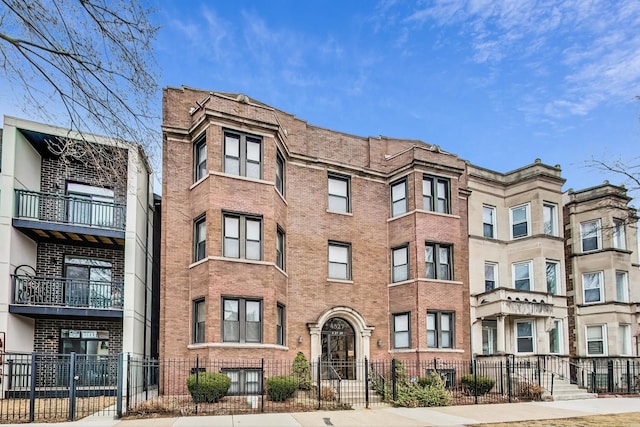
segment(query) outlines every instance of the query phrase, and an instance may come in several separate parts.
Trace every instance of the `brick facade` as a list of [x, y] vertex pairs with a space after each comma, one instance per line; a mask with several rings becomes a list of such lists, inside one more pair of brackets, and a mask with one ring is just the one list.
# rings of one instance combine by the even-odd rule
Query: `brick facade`
[[[164, 152], [161, 282], [161, 357], [200, 357], [292, 359], [299, 350], [314, 358], [323, 354], [320, 331], [331, 317], [341, 317], [350, 322], [357, 334], [353, 357], [417, 359], [424, 358], [468, 359], [470, 346], [469, 321], [467, 199], [465, 163], [457, 157], [422, 142], [387, 138], [362, 138], [312, 126], [285, 113], [243, 98], [182, 88], [165, 90], [163, 102]], [[248, 298], [262, 301], [261, 343], [255, 344], [223, 342], [223, 298]], [[230, 212], [262, 218], [260, 262], [223, 257], [224, 214]], [[224, 172], [224, 130], [258, 136], [261, 140], [261, 180], [239, 177]], [[455, 312], [453, 349], [436, 349], [427, 347], [427, 309]], [[426, 279], [425, 246], [427, 242], [451, 245], [453, 280]], [[423, 175], [445, 178], [449, 185], [449, 213], [426, 212], [423, 208]], [[351, 210], [347, 214], [328, 211], [328, 173], [336, 173], [349, 177]], [[345, 281], [328, 278], [328, 244], [331, 240], [350, 244], [350, 279]], [[392, 313], [411, 312], [411, 349], [393, 348]], [[391, 249], [400, 245], [409, 245], [409, 280], [391, 284]], [[206, 214], [206, 259], [193, 264], [193, 219]], [[208, 176], [193, 184], [193, 142], [205, 135]], [[406, 178], [407, 214], [390, 217], [390, 184]], [[205, 298], [205, 342], [193, 344], [192, 321], [193, 300]], [[286, 234], [285, 273], [276, 267], [276, 231], [279, 227]], [[277, 304], [286, 306], [286, 345], [276, 345]], [[283, 196], [275, 189], [277, 150], [285, 158], [285, 190]], [[196, 101], [206, 106], [198, 110]]]
[[61, 353], [62, 351], [60, 338], [62, 329], [88, 330], [105, 331], [109, 331], [109, 354], [115, 355], [122, 351], [122, 320], [109, 321], [105, 320], [69, 319], [36, 319], [34, 339], [34, 351], [37, 353]]

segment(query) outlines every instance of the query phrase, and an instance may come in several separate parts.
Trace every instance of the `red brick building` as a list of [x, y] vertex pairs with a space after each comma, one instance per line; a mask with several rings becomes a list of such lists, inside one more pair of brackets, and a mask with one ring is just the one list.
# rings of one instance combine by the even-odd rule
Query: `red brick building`
[[[184, 87], [165, 89], [163, 100], [163, 189], [160, 357], [257, 358], [292, 359], [299, 350], [309, 358], [340, 362], [365, 359], [466, 359], [470, 357], [466, 167], [460, 158], [423, 142], [382, 137], [358, 137], [318, 127], [243, 95], [202, 91]], [[357, 376], [355, 372], [342, 371], [343, 377]]]

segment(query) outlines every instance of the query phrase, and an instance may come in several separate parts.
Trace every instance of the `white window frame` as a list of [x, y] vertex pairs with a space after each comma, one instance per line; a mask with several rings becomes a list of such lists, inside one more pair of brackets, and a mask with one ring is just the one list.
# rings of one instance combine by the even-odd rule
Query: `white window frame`
[[[329, 241], [328, 246], [328, 279], [347, 280], [351, 280], [351, 244], [345, 242]], [[331, 265], [338, 266], [345, 266], [345, 275], [337, 275], [332, 272]], [[344, 251], [338, 249], [342, 249], [346, 250], [346, 259], [341, 255]]]
[[[393, 321], [393, 348], [398, 349], [411, 348], [411, 320], [410, 322], [411, 317], [409, 312], [405, 312], [403, 313], [396, 313], [392, 315]], [[399, 336], [406, 337], [406, 345], [398, 345], [399, 340]], [[406, 329], [399, 329], [399, 325], [404, 328], [405, 324], [403, 320], [406, 316]], [[402, 320], [402, 323], [398, 323]]]
[[[498, 264], [493, 262], [485, 262], [484, 264], [485, 290], [487, 292], [493, 290], [497, 288], [498, 288]], [[493, 281], [493, 287], [489, 290], [487, 285], [488, 279], [488, 267], [491, 271], [492, 269]]]
[[[496, 237], [497, 226], [496, 223], [496, 208], [493, 206], [483, 205], [483, 212], [482, 216], [483, 224], [483, 237], [487, 238], [491, 238], [495, 239]], [[491, 226], [491, 232], [489, 236], [486, 232], [485, 226]], [[487, 214], [491, 222], [487, 222]]]
[[[531, 260], [526, 261], [518, 262], [512, 264], [512, 275], [513, 279], [512, 281], [513, 289], [523, 291], [533, 291], [533, 264]], [[528, 269], [528, 273], [527, 278], [529, 284], [528, 289], [521, 289], [517, 288], [516, 283], [517, 280], [525, 280], [523, 279], [516, 279], [516, 270], [517, 266], [526, 265]]]
[[[593, 220], [585, 221], [580, 223], [581, 252], [589, 252], [598, 250], [602, 249], [602, 234], [601, 219], [595, 219]], [[596, 248], [590, 249], [585, 250], [585, 239], [591, 239], [595, 237], [596, 239]], [[595, 229], [591, 230], [584, 230], [588, 224], [594, 224]], [[596, 236], [592, 236], [593, 233]]]
[[[596, 325], [585, 325], [585, 347], [587, 356], [608, 356], [607, 337], [607, 324], [598, 324]], [[589, 342], [594, 341], [599, 341], [602, 340], [602, 346], [603, 350], [602, 353], [591, 353], [589, 350]], [[589, 339], [589, 328], [600, 328], [602, 336], [600, 340]]]
[[[586, 272], [582, 274], [582, 278], [583, 300], [584, 304], [591, 304], [600, 303], [605, 301], [604, 290], [604, 276], [603, 271], [597, 271], [593, 272]], [[586, 285], [587, 283], [586, 276], [593, 276], [595, 275], [598, 279], [598, 287], [589, 287], [588, 289], [599, 289], [599, 299], [592, 301], [587, 301], [587, 289]]]
[[[523, 238], [531, 236], [531, 226], [530, 203], [524, 203], [510, 208], [510, 216], [509, 214], [510, 222], [510, 235], [512, 240], [517, 239]], [[525, 221], [516, 223], [514, 221], [514, 211], [524, 208], [526, 217]], [[524, 235], [514, 236], [514, 225], [526, 223], [526, 232]]]
[[622, 220], [614, 219], [613, 224], [613, 237], [612, 235], [613, 243], [613, 248], [617, 249], [626, 250], [626, 241], [625, 222]]
[[[391, 216], [391, 217], [395, 217], [404, 214], [408, 211], [408, 187], [407, 180], [408, 179], [404, 178], [392, 183], [390, 186]], [[404, 192], [404, 196], [400, 197], [395, 191], [396, 188], [402, 188]], [[400, 202], [403, 202], [402, 206], [399, 204], [396, 211], [396, 203]]]
[[[520, 321], [515, 321], [514, 324], [515, 348], [517, 354], [535, 354], [536, 350], [536, 334], [535, 321], [531, 320], [522, 320]], [[527, 324], [531, 325], [531, 336], [526, 336], [520, 337], [518, 329], [518, 324]], [[519, 346], [519, 339], [526, 339], [527, 338], [531, 340], [531, 344], [532, 350], [530, 351], [520, 351]]]
[[[545, 259], [545, 268], [546, 288], [546, 292], [554, 295], [558, 295], [562, 294], [561, 277], [560, 270], [561, 272], [560, 266], [560, 262], [555, 260]], [[555, 285], [556, 289], [552, 292], [549, 288], [550, 283], [549, 282], [549, 266], [553, 265], [553, 269], [555, 276]]]
[[[327, 187], [328, 197], [328, 203], [327, 207], [329, 212], [350, 213], [351, 211], [351, 202], [350, 193], [351, 189], [350, 178], [349, 176], [329, 172], [328, 175]], [[344, 195], [331, 190], [332, 182], [337, 183], [344, 184], [345, 188]], [[332, 200], [342, 202], [345, 204], [344, 208], [333, 208], [332, 207]], [[333, 205], [335, 207], [335, 202]]]
[[628, 303], [629, 301], [629, 289], [628, 272], [624, 271], [615, 271], [616, 283], [616, 301]]
[[[409, 245], [404, 245], [399, 247], [393, 248], [391, 252], [392, 272], [392, 283], [400, 282], [404, 281], [409, 280], [410, 275], [409, 264]], [[405, 276], [400, 276], [398, 272], [403, 265], [405, 270]], [[401, 264], [402, 259], [397, 257], [396, 255], [400, 256], [404, 251], [404, 255], [406, 262]]]
[[552, 236], [558, 236], [558, 221], [557, 217], [558, 213], [558, 205], [554, 203], [548, 202], [543, 202], [543, 230], [544, 234]]
[[619, 354], [622, 356], [631, 356], [633, 352], [632, 351], [631, 328], [631, 324], [619, 324], [618, 329], [618, 336]]

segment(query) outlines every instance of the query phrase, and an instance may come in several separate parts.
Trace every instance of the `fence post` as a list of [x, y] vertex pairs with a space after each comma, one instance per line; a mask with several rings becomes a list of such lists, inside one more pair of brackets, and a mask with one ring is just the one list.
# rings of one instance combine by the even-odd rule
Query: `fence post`
[[196, 358], [196, 363], [195, 376], [196, 374], [195, 381], [195, 396], [197, 397], [195, 400], [195, 413], [197, 416], [198, 412], [198, 403], [200, 399], [199, 388], [199, 356], [197, 353]]
[[[36, 386], [37, 374], [36, 353], [31, 353], [31, 368], [30, 372], [31, 376], [30, 381], [30, 391], [29, 414], [29, 422], [34, 422], [35, 416], [35, 398]], [[11, 376], [13, 375], [13, 372], [10, 372]]]
[[365, 356], [364, 362], [365, 366], [364, 367], [365, 389], [365, 400], [366, 408], [369, 408], [369, 369], [368, 360]]
[[537, 366], [537, 370], [538, 386], [540, 386], [542, 385], [541, 378], [541, 372], [540, 359], [538, 356]]
[[504, 393], [504, 383], [503, 368], [503, 364], [502, 359], [499, 363], [499, 367], [500, 375], [499, 374], [500, 380], [500, 394], [503, 395]]
[[394, 357], [392, 360], [391, 372], [392, 374], [392, 401], [397, 401], [397, 389], [396, 364], [396, 360]]
[[596, 361], [595, 358], [592, 362], [591, 382], [592, 386], [592, 392], [596, 392], [597, 391], [596, 382], [597, 377], [596, 374], [596, 369], [597, 369], [596, 365]]
[[318, 356], [317, 363], [317, 390], [318, 410], [322, 409], [321, 408], [321, 356]]
[[626, 365], [626, 373], [627, 393], [630, 394], [631, 394], [631, 379], [630, 366], [630, 362], [627, 358]]
[[127, 355], [127, 382], [126, 389], [127, 387], [126, 398], [126, 409], [128, 413], [130, 411], [130, 407], [131, 385], [131, 355], [129, 352]]
[[265, 413], [264, 412], [264, 377], [265, 379], [264, 370], [264, 358], [262, 358], [261, 361], [261, 387], [261, 412]]
[[70, 421], [74, 420], [75, 416], [75, 407], [76, 403], [75, 399], [76, 377], [75, 373], [76, 361], [76, 353], [71, 351], [69, 362], [69, 405], [68, 420]]
[[608, 359], [607, 364], [607, 384], [608, 392], [612, 394], [614, 387], [614, 376], [613, 361]]
[[477, 368], [477, 361], [478, 360], [474, 359], [472, 361], [473, 365], [474, 385], [474, 403], [478, 405], [478, 389]]
[[123, 371], [124, 355], [122, 352], [118, 354], [117, 365], [117, 386], [116, 394], [117, 392], [116, 401], [116, 416], [118, 419], [122, 417], [122, 410], [123, 388], [124, 383], [123, 378]]
[[510, 361], [508, 355], [506, 361], [507, 382], [508, 400], [510, 404], [512, 400], [512, 387], [511, 376]]

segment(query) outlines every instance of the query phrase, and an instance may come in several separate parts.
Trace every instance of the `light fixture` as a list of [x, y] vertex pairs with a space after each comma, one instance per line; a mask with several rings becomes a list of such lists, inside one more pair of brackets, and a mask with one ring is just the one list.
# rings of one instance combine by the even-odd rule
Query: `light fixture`
[[298, 338], [298, 343], [302, 343], [303, 342], [303, 338], [304, 337], [300, 336]]
[[380, 347], [382, 346], [382, 339], [379, 338], [377, 341], [377, 346]]

